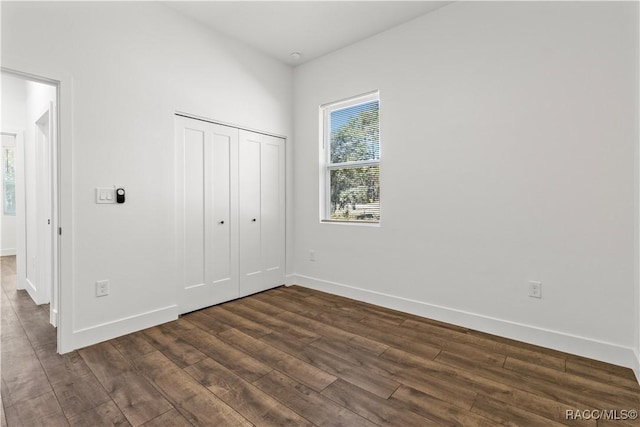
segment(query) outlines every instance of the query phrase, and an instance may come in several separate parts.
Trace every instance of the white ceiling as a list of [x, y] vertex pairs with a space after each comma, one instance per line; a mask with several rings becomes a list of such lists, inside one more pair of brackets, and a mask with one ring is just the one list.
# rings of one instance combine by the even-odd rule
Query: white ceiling
[[[287, 64], [297, 65], [336, 50], [413, 19], [452, 2], [450, 1], [361, 1], [176, 1], [164, 2], [167, 6], [226, 35], [239, 40]], [[296, 61], [290, 55], [294, 52], [299, 52], [303, 55]]]

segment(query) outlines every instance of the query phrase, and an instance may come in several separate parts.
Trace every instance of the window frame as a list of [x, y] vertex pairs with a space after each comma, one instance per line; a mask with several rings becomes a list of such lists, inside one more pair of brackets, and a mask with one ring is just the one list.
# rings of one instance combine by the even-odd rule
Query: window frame
[[[358, 95], [345, 99], [321, 105], [320, 107], [321, 131], [320, 139], [321, 143], [321, 156], [320, 223], [328, 223], [347, 224], [359, 226], [379, 226], [381, 221], [381, 213], [378, 220], [340, 220], [331, 218], [331, 171], [342, 169], [351, 169], [359, 167], [374, 166], [378, 166], [378, 170], [381, 171], [381, 164], [382, 154], [380, 140], [378, 142], [379, 158], [368, 160], [343, 162], [339, 163], [331, 163], [331, 112], [377, 101], [378, 103], [378, 108], [380, 108], [380, 95], [378, 90], [363, 94]], [[380, 125], [378, 121], [378, 131], [380, 136]], [[378, 174], [378, 185], [380, 185], [380, 177]], [[379, 201], [380, 207], [381, 210], [381, 201]]]

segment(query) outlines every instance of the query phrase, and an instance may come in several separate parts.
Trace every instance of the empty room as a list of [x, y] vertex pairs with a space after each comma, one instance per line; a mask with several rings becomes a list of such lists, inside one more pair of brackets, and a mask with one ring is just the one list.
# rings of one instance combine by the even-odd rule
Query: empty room
[[0, 1], [2, 177], [1, 253], [1, 426], [431, 426], [639, 426], [640, 400], [640, 1], [271, 1]]

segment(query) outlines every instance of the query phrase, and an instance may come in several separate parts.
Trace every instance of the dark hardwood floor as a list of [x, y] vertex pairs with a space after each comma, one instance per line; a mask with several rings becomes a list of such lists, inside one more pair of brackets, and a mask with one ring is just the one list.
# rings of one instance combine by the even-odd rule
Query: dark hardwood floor
[[[15, 289], [15, 257], [2, 257], [2, 327], [1, 332], [2, 426], [230, 426], [234, 425], [331, 426], [417, 426], [440, 425], [479, 426], [509, 425], [528, 426], [574, 425], [585, 426], [640, 426], [626, 411], [640, 410], [640, 389], [631, 370], [442, 323], [296, 286], [283, 287], [182, 316], [179, 320], [66, 354], [56, 355], [55, 330], [48, 324], [48, 308], [35, 306], [26, 293]], [[567, 419], [567, 411], [618, 410], [609, 414], [623, 420]], [[596, 414], [582, 412], [583, 419]]]

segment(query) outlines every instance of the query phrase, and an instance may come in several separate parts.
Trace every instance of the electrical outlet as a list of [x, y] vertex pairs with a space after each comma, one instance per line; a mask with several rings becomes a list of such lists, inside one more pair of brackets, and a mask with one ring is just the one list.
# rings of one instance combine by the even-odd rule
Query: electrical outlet
[[96, 297], [108, 296], [109, 292], [109, 281], [107, 280], [96, 281]]
[[314, 250], [310, 250], [309, 253], [309, 261], [315, 262], [316, 260], [316, 255]]
[[533, 298], [536, 298], [541, 299], [542, 295], [541, 293], [542, 291], [542, 284], [541, 282], [533, 281], [529, 281], [529, 296]]

